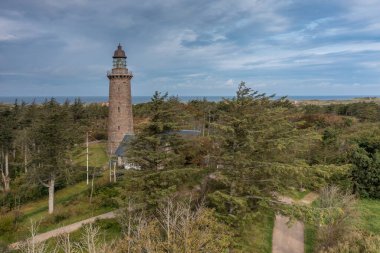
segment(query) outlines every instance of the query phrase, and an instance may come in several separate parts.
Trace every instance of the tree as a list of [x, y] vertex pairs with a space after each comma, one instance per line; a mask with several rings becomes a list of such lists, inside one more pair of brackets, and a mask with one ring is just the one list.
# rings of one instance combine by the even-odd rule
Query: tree
[[[253, 91], [242, 82], [239, 86], [235, 98], [222, 102], [220, 106], [218, 118], [214, 125], [215, 129], [212, 136], [216, 147], [214, 155], [217, 163], [225, 168], [225, 172], [236, 183], [231, 183], [241, 188], [246, 185], [251, 191], [256, 192], [265, 189], [269, 192], [278, 189], [275, 178], [280, 174], [275, 171], [287, 168], [296, 162], [299, 157], [308, 150], [308, 146], [316, 137], [315, 133], [297, 128], [297, 122], [291, 121], [291, 108], [289, 102], [283, 98], [275, 100], [270, 96]], [[281, 166], [281, 164], [289, 164], [286, 166]], [[298, 171], [295, 165], [294, 171]]]
[[33, 171], [31, 174], [43, 185], [49, 189], [49, 214], [53, 213], [54, 209], [54, 196], [56, 180], [60, 178], [64, 173], [68, 165], [68, 152], [72, 146], [71, 129], [71, 123], [67, 111], [63, 110], [55, 100], [51, 99], [43, 104], [40, 120], [36, 123], [33, 129], [33, 139], [35, 146], [32, 160], [34, 167]]
[[9, 159], [9, 154], [12, 148], [15, 136], [14, 135], [15, 120], [14, 113], [9, 107], [5, 110], [0, 112], [0, 139], [1, 155], [2, 161], [0, 165], [1, 175], [3, 183], [3, 188], [4, 192], [10, 192], [10, 184]]
[[138, 164], [143, 169], [153, 169], [158, 170], [169, 166], [175, 164], [183, 163], [183, 158], [179, 151], [182, 145], [183, 141], [177, 133], [178, 127], [176, 113], [176, 108], [171, 106], [166, 102], [168, 95], [167, 93], [163, 95], [159, 92], [155, 92], [151, 100], [151, 116], [149, 121], [136, 136], [134, 140], [130, 143], [127, 153], [128, 161]]
[[357, 144], [352, 153], [350, 158], [355, 168], [352, 171], [352, 178], [354, 185], [354, 191], [364, 197], [376, 198], [380, 198], [380, 139], [378, 135], [380, 131], [377, 130], [377, 134], [376, 132], [371, 135], [368, 135], [359, 139]]

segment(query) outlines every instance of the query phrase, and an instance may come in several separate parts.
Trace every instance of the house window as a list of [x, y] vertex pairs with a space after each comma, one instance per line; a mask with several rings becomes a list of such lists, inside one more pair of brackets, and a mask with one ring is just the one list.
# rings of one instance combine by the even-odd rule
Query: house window
[[120, 114], [120, 107], [118, 107], [118, 111]]
[[118, 130], [120, 130], [120, 126], [118, 126]]

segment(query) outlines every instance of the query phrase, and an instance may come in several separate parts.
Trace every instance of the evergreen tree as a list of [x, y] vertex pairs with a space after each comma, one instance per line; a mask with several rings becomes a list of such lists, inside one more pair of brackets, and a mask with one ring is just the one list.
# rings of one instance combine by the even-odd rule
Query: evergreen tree
[[352, 178], [354, 185], [354, 191], [364, 197], [376, 198], [380, 199], [380, 140], [379, 135], [380, 131], [378, 130], [371, 135], [368, 135], [358, 140], [358, 144], [354, 149], [351, 155], [351, 162], [353, 163], [354, 167], [352, 171]]
[[56, 181], [65, 173], [65, 169], [69, 166], [68, 157], [68, 153], [72, 146], [72, 142], [71, 134], [72, 130], [68, 112], [62, 109], [54, 99], [52, 99], [43, 104], [42, 111], [39, 121], [35, 123], [33, 130], [33, 141], [35, 145], [33, 155], [33, 171], [30, 173], [43, 185], [49, 188], [49, 213], [53, 213], [54, 209], [54, 196]]
[[137, 135], [128, 147], [127, 154], [128, 160], [139, 165], [144, 169], [154, 169], [156, 170], [177, 164], [183, 164], [183, 158], [179, 151], [182, 145], [183, 141], [177, 133], [178, 129], [176, 112], [176, 108], [169, 105], [166, 100], [167, 100], [168, 94], [166, 93], [162, 96], [160, 92], [155, 92], [151, 100], [151, 116], [149, 121]]
[[4, 192], [10, 192], [10, 180], [11, 180], [10, 176], [9, 165], [9, 154], [13, 148], [13, 144], [15, 137], [15, 132], [14, 128], [16, 127], [15, 122], [16, 124], [15, 115], [15, 109], [7, 108], [5, 110], [0, 112], [0, 140], [1, 156], [1, 160], [0, 167], [3, 186], [2, 188]]
[[219, 173], [226, 179], [222, 182], [227, 186], [223, 194], [216, 193], [211, 199], [218, 199], [230, 205], [229, 212], [239, 209], [234, 204], [240, 206], [241, 200], [233, 199], [243, 197], [248, 199], [255, 198], [259, 199], [266, 198], [273, 198], [273, 192], [280, 192], [292, 187], [302, 187], [302, 182], [313, 169], [304, 162], [299, 161], [308, 150], [310, 143], [318, 136], [313, 132], [297, 128], [297, 122], [291, 121], [291, 106], [285, 98], [275, 100], [270, 96], [253, 91], [242, 82], [239, 87], [235, 98], [221, 102], [217, 119], [214, 124], [215, 130], [212, 135], [214, 146], [213, 158], [218, 168], [222, 168]]

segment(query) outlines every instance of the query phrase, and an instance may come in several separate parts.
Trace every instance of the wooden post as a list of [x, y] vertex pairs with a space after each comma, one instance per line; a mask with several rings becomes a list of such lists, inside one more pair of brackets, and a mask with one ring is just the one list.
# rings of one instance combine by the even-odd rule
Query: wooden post
[[90, 201], [90, 204], [92, 204], [93, 191], [94, 187], [94, 180], [95, 172], [95, 168], [93, 168], [92, 178], [91, 185]]
[[112, 161], [110, 158], [109, 163], [109, 178], [111, 184], [112, 181]]
[[114, 162], [114, 167], [113, 165], [114, 171], [113, 169], [114, 182], [116, 182], [116, 163], [118, 162]]

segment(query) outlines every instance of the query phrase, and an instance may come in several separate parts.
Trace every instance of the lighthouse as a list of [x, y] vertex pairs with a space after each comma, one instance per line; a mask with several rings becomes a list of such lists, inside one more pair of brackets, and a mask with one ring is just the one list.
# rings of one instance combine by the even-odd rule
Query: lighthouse
[[116, 151], [123, 140], [125, 136], [132, 136], [134, 132], [133, 127], [132, 101], [131, 98], [131, 79], [133, 78], [133, 74], [128, 70], [126, 61], [127, 57], [121, 45], [119, 44], [113, 55], [113, 67], [111, 71], [108, 71], [107, 76], [109, 80], [109, 105], [108, 128], [108, 137], [107, 150], [109, 155], [112, 156], [116, 154]]

